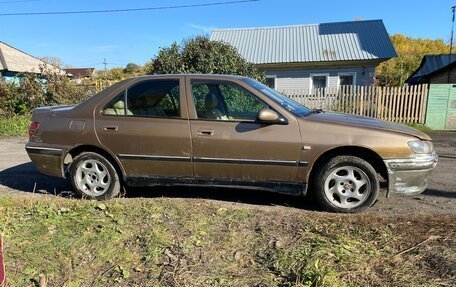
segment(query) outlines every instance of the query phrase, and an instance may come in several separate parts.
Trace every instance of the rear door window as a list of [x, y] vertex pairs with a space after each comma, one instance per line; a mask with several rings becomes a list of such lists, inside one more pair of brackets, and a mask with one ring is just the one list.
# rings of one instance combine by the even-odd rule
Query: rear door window
[[180, 97], [179, 80], [147, 80], [134, 85], [114, 98], [103, 110], [103, 115], [122, 115], [143, 117], [166, 118], [180, 118]]

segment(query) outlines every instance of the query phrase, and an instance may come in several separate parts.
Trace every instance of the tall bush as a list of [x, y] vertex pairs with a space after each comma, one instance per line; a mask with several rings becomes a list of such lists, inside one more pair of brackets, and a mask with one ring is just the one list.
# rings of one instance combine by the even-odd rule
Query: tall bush
[[145, 70], [147, 74], [165, 74], [188, 73], [217, 74], [230, 74], [251, 77], [261, 81], [264, 81], [264, 74], [256, 68], [253, 64], [249, 63], [239, 54], [235, 48], [228, 44], [217, 41], [212, 41], [204, 36], [197, 36], [197, 37], [184, 41], [180, 44], [174, 43], [169, 47], [162, 48], [156, 57], [146, 64]]
[[0, 79], [0, 116], [4, 118], [12, 117], [15, 115], [24, 115], [29, 114], [31, 110], [37, 107], [42, 106], [64, 104], [74, 104], [78, 103], [92, 93], [93, 88], [86, 85], [79, 85], [73, 82], [64, 74], [56, 72], [43, 66], [39, 75], [27, 73], [20, 76], [17, 81], [6, 82]]

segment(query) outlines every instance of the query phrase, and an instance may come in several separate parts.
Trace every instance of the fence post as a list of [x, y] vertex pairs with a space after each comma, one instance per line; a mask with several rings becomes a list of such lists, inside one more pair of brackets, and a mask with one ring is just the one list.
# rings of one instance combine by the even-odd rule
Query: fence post
[[401, 89], [401, 101], [400, 114], [401, 122], [405, 122], [405, 115], [406, 111], [405, 109], [407, 105], [407, 98], [406, 87], [404, 84]]
[[353, 86], [352, 101], [351, 114], [355, 114], [357, 109], [356, 100], [356, 95], [358, 88], [356, 85], [354, 88]]
[[341, 112], [346, 113], [346, 106], [345, 99], [346, 101], [348, 87], [346, 86], [344, 86], [342, 97], [342, 108]]
[[413, 85], [412, 88], [412, 123], [417, 123], [417, 106], [418, 108], [417, 101], [417, 89], [416, 85]]
[[361, 86], [360, 95], [360, 106], [359, 115], [364, 116], [364, 90], [365, 90], [363, 86]]
[[398, 93], [399, 95], [399, 89], [398, 87], [394, 87], [394, 91], [393, 96], [394, 97], [393, 102], [394, 103], [393, 112], [394, 116], [393, 117], [393, 121], [397, 121], [399, 117], [398, 114], [398, 106], [400, 101], [399, 100]]
[[421, 107], [420, 112], [420, 124], [424, 124], [425, 122], [425, 114], [427, 107], [426, 108], [427, 103], [428, 91], [428, 86], [427, 84], [423, 84], [422, 87], [422, 96], [423, 98]]
[[377, 96], [377, 118], [382, 118], [382, 87], [375, 87]]
[[374, 86], [369, 86], [370, 93], [369, 108], [369, 116], [372, 117], [376, 117], [377, 109], [376, 101], [377, 99], [376, 90]]
[[388, 87], [387, 89], [388, 97], [388, 104], [387, 109], [388, 107], [387, 114], [387, 120], [390, 121], [392, 120], [392, 98], [393, 100], [392, 93], [393, 89], [392, 87]]
[[407, 114], [407, 122], [410, 123], [411, 123], [411, 119], [412, 105], [412, 91], [411, 86], [408, 86], [407, 99], [408, 97]]

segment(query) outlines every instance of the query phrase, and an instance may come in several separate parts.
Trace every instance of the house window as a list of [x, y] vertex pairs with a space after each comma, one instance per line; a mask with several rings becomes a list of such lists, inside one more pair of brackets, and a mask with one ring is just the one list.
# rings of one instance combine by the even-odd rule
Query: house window
[[276, 78], [271, 76], [267, 76], [266, 79], [266, 86], [267, 86], [273, 89], [276, 89]]
[[342, 86], [353, 86], [355, 83], [355, 73], [342, 73], [340, 74], [339, 75], [339, 85]]
[[314, 92], [318, 90], [323, 91], [326, 87], [327, 89], [328, 79], [328, 75], [326, 74], [321, 74], [319, 75], [311, 75], [312, 83], [312, 91], [314, 91]]

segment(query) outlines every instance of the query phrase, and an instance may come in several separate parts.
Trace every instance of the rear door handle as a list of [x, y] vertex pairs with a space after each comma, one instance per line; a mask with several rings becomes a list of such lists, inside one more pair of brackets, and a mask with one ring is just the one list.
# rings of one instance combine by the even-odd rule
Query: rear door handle
[[214, 134], [214, 130], [210, 129], [199, 129], [201, 130], [197, 130], [197, 135], [202, 136], [212, 136]]
[[104, 127], [105, 132], [106, 131], [109, 131], [114, 132], [118, 130], [118, 126], [108, 126]]

